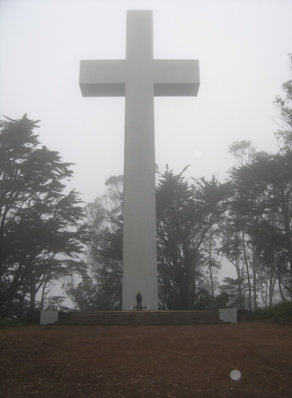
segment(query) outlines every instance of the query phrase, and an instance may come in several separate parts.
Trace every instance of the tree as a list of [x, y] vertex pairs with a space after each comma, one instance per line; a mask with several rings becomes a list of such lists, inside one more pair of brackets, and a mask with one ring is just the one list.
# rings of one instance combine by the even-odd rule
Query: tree
[[[223, 291], [230, 293], [234, 303], [242, 310], [245, 306], [245, 302], [244, 289], [243, 285], [245, 278], [245, 274], [242, 265], [241, 255], [242, 249], [242, 241], [240, 238], [240, 232], [239, 232], [236, 224], [232, 218], [228, 218], [225, 225], [224, 229], [224, 233], [222, 238], [220, 251], [232, 265], [234, 265], [236, 271], [237, 277], [236, 279], [229, 278], [225, 278], [225, 283]], [[228, 291], [228, 284], [231, 284]]]
[[[285, 97], [277, 96], [274, 102], [279, 107], [280, 111], [280, 115], [279, 120], [280, 128], [275, 135], [278, 137], [281, 147], [282, 152], [292, 151], [292, 79], [291, 79], [284, 83], [282, 87], [285, 93]], [[292, 72], [292, 54], [289, 54], [290, 60], [291, 65], [290, 66]]]
[[246, 140], [240, 140], [242, 141], [233, 142], [229, 148], [229, 152], [233, 155], [236, 161], [238, 166], [241, 167], [247, 164], [254, 159], [254, 158], [256, 151], [251, 142], [252, 141]]
[[[222, 250], [227, 257], [236, 266], [238, 281], [247, 282], [249, 298], [249, 307], [251, 307], [251, 293], [253, 289], [254, 303], [255, 308], [257, 294], [261, 295], [262, 300], [271, 306], [277, 280], [281, 296], [285, 300], [285, 293], [292, 293], [292, 226], [291, 222], [292, 214], [292, 162], [292, 79], [282, 85], [286, 96], [284, 98], [277, 96], [275, 102], [280, 110], [279, 124], [280, 128], [276, 134], [280, 144], [280, 151], [276, 154], [268, 154], [264, 152], [256, 152], [249, 141], [244, 140], [231, 145], [230, 150], [237, 162], [237, 167], [232, 170], [231, 179], [234, 191], [226, 219], [226, 233], [223, 242]], [[292, 67], [292, 55], [290, 55], [291, 65]], [[239, 296], [241, 288], [239, 284]]]
[[204, 178], [190, 185], [182, 175], [184, 171], [176, 175], [168, 168], [160, 177], [157, 189], [157, 222], [158, 256], [159, 297], [162, 308], [175, 309], [192, 309], [198, 299], [198, 289], [201, 289], [200, 280], [202, 276], [203, 258], [202, 246], [210, 229], [218, 220], [223, 211], [222, 205], [226, 196], [226, 186], [218, 183], [214, 178], [208, 182]]
[[[248, 232], [254, 243], [258, 258], [266, 268], [270, 268], [285, 288], [292, 292], [292, 185], [292, 152], [289, 151], [283, 154], [278, 154], [263, 158], [258, 158], [251, 164], [239, 170], [237, 174], [237, 180], [239, 185], [249, 187], [249, 192], [244, 199], [248, 204], [248, 213], [253, 217], [253, 221], [248, 228]], [[270, 277], [273, 274], [269, 272]]]
[[[238, 170], [240, 170], [252, 163], [256, 155], [256, 151], [251, 142], [247, 140], [242, 140], [232, 144], [228, 150], [232, 153], [237, 163], [237, 169], [235, 166], [231, 172], [231, 180], [232, 192], [229, 201], [225, 221], [225, 233], [223, 238], [221, 251], [226, 257], [230, 263], [234, 265], [237, 273], [238, 297], [237, 301], [240, 308], [245, 308], [245, 299], [243, 293], [243, 284], [245, 279], [247, 279], [248, 293], [248, 307], [251, 312], [252, 306], [252, 289], [254, 294], [254, 305], [256, 308], [256, 275], [253, 271], [253, 285], [252, 282], [251, 268], [255, 266], [253, 259], [253, 250], [252, 243], [248, 235], [247, 228], [249, 221], [249, 202], [245, 199], [249, 193], [250, 186], [239, 183], [237, 177]], [[230, 287], [233, 289], [234, 284]]]
[[[220, 298], [224, 297], [226, 307], [234, 307], [242, 309], [244, 309], [244, 307], [242, 303], [245, 296], [245, 289], [246, 285], [244, 283], [244, 279], [242, 278], [238, 278], [234, 279], [234, 278], [227, 277], [223, 279], [224, 284], [219, 288], [221, 289], [221, 293]], [[221, 301], [218, 297], [219, 303], [221, 303]]]
[[59, 154], [40, 145], [38, 138], [33, 132], [39, 122], [30, 120], [24, 115], [23, 119], [17, 120], [6, 118], [0, 124], [1, 131], [0, 138], [0, 212], [0, 314], [5, 315], [9, 314], [16, 305], [20, 316], [22, 312], [25, 300], [29, 299], [30, 310], [35, 310], [37, 292], [45, 289], [46, 285], [60, 276], [78, 270], [82, 264], [77, 257], [82, 251], [82, 241], [85, 236], [85, 228], [79, 227], [79, 222], [83, 216], [81, 202], [76, 192], [72, 191], [67, 194], [63, 192], [65, 188], [63, 181], [70, 178], [72, 174], [69, 163], [62, 162]]
[[92, 203], [87, 204], [86, 208], [87, 222], [90, 227], [91, 235], [88, 246], [87, 257], [88, 268], [82, 277], [82, 281], [76, 286], [71, 282], [67, 287], [67, 292], [75, 304], [82, 310], [116, 310], [121, 308], [122, 278], [122, 239], [123, 217], [123, 197], [122, 193], [123, 189], [123, 176], [112, 176], [106, 181], [107, 191], [103, 198], [98, 198]]
[[215, 298], [216, 272], [221, 268], [221, 264], [218, 260], [217, 242], [218, 242], [220, 234], [219, 233], [219, 227], [220, 226], [216, 225], [211, 227], [206, 236], [203, 246], [204, 263], [207, 268], [207, 273], [209, 277], [209, 282], [210, 286], [208, 290], [211, 296], [211, 303], [210, 307], [213, 308], [215, 304]]

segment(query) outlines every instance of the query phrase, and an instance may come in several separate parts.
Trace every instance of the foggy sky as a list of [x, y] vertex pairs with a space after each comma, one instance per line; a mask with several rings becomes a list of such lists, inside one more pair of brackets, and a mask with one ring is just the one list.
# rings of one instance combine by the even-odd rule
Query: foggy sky
[[0, 0], [0, 114], [19, 119], [27, 112], [30, 119], [40, 119], [39, 139], [49, 149], [59, 151], [64, 161], [74, 163], [74, 178], [69, 186], [81, 192], [85, 201], [91, 201], [105, 192], [104, 182], [109, 176], [123, 173], [124, 103], [124, 98], [83, 98], [78, 84], [80, 59], [125, 59], [126, 29], [126, 10], [137, 9], [153, 9], [153, 19], [154, 59], [199, 59], [201, 82], [198, 97], [155, 98], [156, 162], [162, 172], [166, 163], [179, 172], [189, 163], [188, 176], [210, 178], [214, 173], [221, 181], [235, 161], [227, 151], [232, 142], [243, 139], [250, 139], [259, 150], [278, 151], [274, 133], [278, 128], [274, 120], [279, 112], [272, 102], [276, 95], [281, 93], [281, 85], [290, 78], [288, 53], [292, 51], [292, 29], [291, 24], [292, 4], [290, 0], [243, 1], [207, 0], [202, 1], [164, 0], [147, 1], [49, 0]]

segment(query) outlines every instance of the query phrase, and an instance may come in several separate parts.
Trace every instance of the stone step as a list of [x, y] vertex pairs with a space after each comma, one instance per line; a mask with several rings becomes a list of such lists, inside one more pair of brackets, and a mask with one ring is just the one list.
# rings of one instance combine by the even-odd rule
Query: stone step
[[82, 312], [60, 313], [58, 324], [61, 325], [141, 325], [175, 325], [184, 324], [217, 323], [219, 322], [218, 311], [141, 311], [143, 312], [135, 311], [128, 312], [116, 311], [97, 311], [95, 312]]

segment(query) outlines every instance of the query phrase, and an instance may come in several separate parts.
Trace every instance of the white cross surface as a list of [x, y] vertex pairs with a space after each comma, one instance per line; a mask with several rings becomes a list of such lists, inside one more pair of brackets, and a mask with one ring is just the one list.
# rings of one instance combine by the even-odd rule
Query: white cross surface
[[149, 306], [151, 310], [158, 310], [156, 234], [155, 166], [154, 123], [154, 96], [196, 96], [199, 88], [199, 66], [197, 60], [153, 60], [152, 11], [127, 11], [127, 17], [126, 60], [85, 60], [80, 62], [80, 86], [82, 95], [87, 97], [104, 96], [125, 96], [125, 135], [124, 178], [124, 209], [122, 310], [129, 310], [131, 306], [135, 304], [135, 298], [138, 291], [142, 292], [143, 300], [143, 305]]

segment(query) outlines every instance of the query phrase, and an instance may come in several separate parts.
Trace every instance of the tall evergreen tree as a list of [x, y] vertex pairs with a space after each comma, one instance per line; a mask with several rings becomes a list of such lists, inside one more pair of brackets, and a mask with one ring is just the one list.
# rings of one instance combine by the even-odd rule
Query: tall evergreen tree
[[81, 241], [85, 231], [79, 227], [79, 221], [83, 218], [83, 213], [79, 198], [75, 191], [64, 194], [65, 185], [64, 181], [72, 176], [69, 163], [62, 162], [59, 154], [39, 144], [38, 136], [34, 132], [38, 122], [29, 120], [25, 114], [21, 120], [14, 120], [7, 118], [1, 121], [0, 150], [0, 313], [5, 316], [17, 308], [18, 315], [22, 313], [25, 300], [29, 301], [30, 310], [35, 310], [37, 293], [51, 281], [56, 279], [61, 275], [67, 274], [79, 268], [81, 264], [77, 257], [82, 252], [82, 245]]
[[210, 181], [203, 179], [191, 184], [186, 181], [182, 173], [175, 175], [172, 170], [167, 169], [160, 177], [157, 190], [157, 220], [158, 254], [159, 296], [162, 307], [170, 309], [193, 309], [198, 299], [198, 292], [203, 286], [202, 280], [203, 254], [203, 244], [207, 237], [207, 233], [218, 221], [224, 210], [223, 204], [228, 190], [226, 185], [219, 184], [214, 178]]
[[247, 232], [251, 237], [257, 252], [258, 260], [269, 270], [268, 274], [276, 276], [281, 284], [290, 291], [292, 291], [292, 179], [292, 152], [288, 152], [283, 154], [271, 155], [267, 157], [259, 157], [251, 164], [237, 171], [237, 176], [238, 186], [248, 188], [244, 199], [250, 216], [250, 221]]
[[90, 237], [87, 253], [87, 269], [84, 273], [80, 282], [75, 286], [72, 282], [68, 284], [67, 289], [68, 294], [77, 307], [82, 310], [116, 310], [121, 309], [122, 277], [122, 238], [123, 216], [122, 210], [123, 196], [123, 176], [112, 176], [106, 181], [107, 191], [103, 198], [98, 198], [92, 203], [87, 204], [86, 208], [87, 222], [90, 228]]

